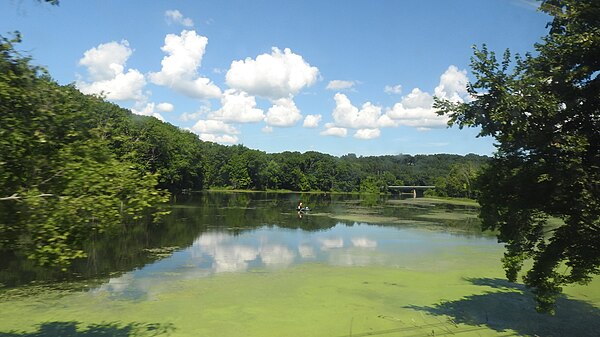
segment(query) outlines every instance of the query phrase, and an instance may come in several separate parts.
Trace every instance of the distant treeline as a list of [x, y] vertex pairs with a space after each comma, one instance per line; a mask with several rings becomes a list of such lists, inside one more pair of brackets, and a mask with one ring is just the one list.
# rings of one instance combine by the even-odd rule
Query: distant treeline
[[227, 146], [200, 140], [197, 135], [151, 117], [134, 115], [130, 111], [90, 97], [103, 107], [93, 112], [104, 132], [102, 136], [110, 149], [120, 160], [134, 164], [137, 171], [158, 174], [158, 187], [175, 193], [216, 188], [235, 189], [377, 193], [387, 191], [386, 187], [392, 185], [436, 185], [436, 195], [458, 197], [473, 197], [474, 190], [471, 184], [479, 169], [490, 158], [473, 154], [465, 156], [445, 154], [427, 155], [397, 155], [360, 157], [350, 154], [339, 157], [312, 151], [303, 153], [286, 151], [281, 153], [270, 154], [240, 145]]
[[472, 197], [475, 192], [471, 184], [479, 169], [490, 158], [473, 154], [465, 156], [444, 154], [428, 155], [397, 155], [358, 157], [352, 154], [339, 157], [312, 151], [303, 153], [286, 151], [281, 153], [270, 154], [240, 145], [226, 146], [200, 140], [197, 135], [151, 117], [134, 115], [130, 111], [102, 101], [102, 108], [94, 112], [104, 131], [103, 136], [111, 150], [120, 160], [133, 163], [138, 171], [158, 174], [158, 186], [175, 193], [217, 188], [234, 189], [379, 193], [387, 191], [387, 185], [434, 185], [438, 187], [431, 193], [442, 196]]
[[134, 163], [139, 170], [158, 174], [159, 186], [175, 193], [186, 190], [199, 190], [217, 188], [268, 190], [358, 192], [377, 193], [383, 191], [390, 185], [435, 185], [437, 195], [460, 197], [472, 197], [473, 191], [471, 183], [480, 166], [487, 161], [489, 157], [474, 155], [463, 156], [443, 154], [431, 155], [406, 155], [359, 157], [353, 154], [337, 157], [317, 152], [287, 152], [272, 154], [250, 149], [242, 145], [226, 146], [200, 140], [197, 135], [151, 117], [133, 115], [127, 110], [110, 105], [112, 126], [110, 134], [105, 135], [113, 151], [121, 158]]

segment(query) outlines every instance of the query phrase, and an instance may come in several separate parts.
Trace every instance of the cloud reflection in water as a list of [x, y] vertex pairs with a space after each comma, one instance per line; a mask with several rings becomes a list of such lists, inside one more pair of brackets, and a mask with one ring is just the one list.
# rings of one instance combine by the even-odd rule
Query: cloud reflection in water
[[208, 276], [219, 273], [243, 272], [262, 268], [279, 269], [302, 263], [320, 263], [341, 266], [365, 266], [376, 265], [407, 268], [420, 268], [424, 261], [431, 265], [436, 263], [432, 257], [453, 251], [458, 247], [476, 247], [496, 245], [495, 241], [479, 238], [459, 237], [454, 235], [391, 227], [372, 226], [365, 224], [356, 224], [349, 226], [339, 224], [327, 231], [309, 232], [270, 226], [235, 234], [220, 231], [206, 232], [198, 236], [190, 247], [175, 252], [170, 256], [112, 279], [93, 291], [126, 298], [150, 298], [177, 285], [178, 281]]

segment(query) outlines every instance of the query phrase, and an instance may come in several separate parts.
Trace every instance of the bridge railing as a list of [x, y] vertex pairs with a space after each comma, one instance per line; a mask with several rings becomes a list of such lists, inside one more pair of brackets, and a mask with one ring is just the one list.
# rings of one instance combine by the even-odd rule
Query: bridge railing
[[422, 196], [424, 191], [428, 189], [432, 189], [436, 187], [435, 186], [425, 185], [420, 186], [406, 185], [399, 185], [397, 186], [388, 186], [389, 191], [390, 190], [399, 190], [401, 194], [412, 194], [413, 198], [417, 198], [418, 194]]

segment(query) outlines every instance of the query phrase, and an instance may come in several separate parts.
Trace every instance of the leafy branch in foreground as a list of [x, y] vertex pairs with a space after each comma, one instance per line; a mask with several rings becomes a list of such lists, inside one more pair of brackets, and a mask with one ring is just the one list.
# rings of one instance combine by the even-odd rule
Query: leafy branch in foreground
[[103, 136], [100, 118], [113, 106], [94, 97], [84, 95], [71, 86], [59, 86], [40, 68], [30, 65], [30, 59], [22, 56], [13, 48], [21, 40], [17, 33], [11, 40], [0, 36], [0, 249], [20, 250], [39, 264], [66, 268], [73, 260], [84, 256], [83, 243], [92, 236], [118, 226], [131, 225], [162, 214], [155, 206], [167, 200], [167, 193], [157, 189], [157, 175], [136, 169], [132, 163], [118, 159]]
[[[595, 0], [546, 0], [541, 3], [541, 10], [553, 17], [549, 33], [542, 42], [535, 45], [537, 56], [529, 55], [512, 57], [507, 50], [500, 61], [485, 46], [475, 49], [471, 67], [476, 80], [467, 87], [474, 100], [465, 104], [436, 99], [436, 106], [440, 114], [446, 114], [451, 118], [449, 123], [464, 127], [480, 127], [480, 136], [495, 137], [497, 152], [479, 178], [481, 213], [484, 228], [499, 230], [498, 240], [507, 244], [503, 262], [508, 280], [515, 281], [526, 260], [531, 259], [534, 265], [524, 275], [524, 281], [535, 293], [539, 311], [553, 313], [556, 298], [562, 291], [562, 286], [573, 283], [587, 284], [595, 274], [600, 274], [600, 2]], [[564, 224], [552, 227], [547, 224], [548, 217], [561, 218]]]

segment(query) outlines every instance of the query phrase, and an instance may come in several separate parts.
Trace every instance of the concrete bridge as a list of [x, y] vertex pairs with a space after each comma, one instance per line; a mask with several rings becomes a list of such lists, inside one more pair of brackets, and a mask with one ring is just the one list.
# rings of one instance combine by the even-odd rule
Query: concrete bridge
[[435, 186], [414, 186], [404, 185], [400, 185], [398, 186], [388, 186], [388, 189], [392, 191], [397, 190], [401, 194], [409, 194], [413, 196], [413, 198], [422, 197], [425, 190], [435, 188]]

